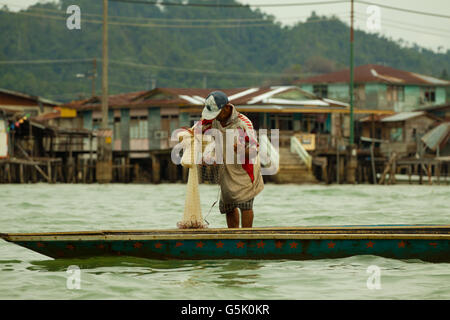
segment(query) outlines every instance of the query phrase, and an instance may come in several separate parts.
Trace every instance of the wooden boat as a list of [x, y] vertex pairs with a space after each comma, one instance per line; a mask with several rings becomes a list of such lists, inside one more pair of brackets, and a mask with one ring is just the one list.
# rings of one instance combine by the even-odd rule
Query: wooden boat
[[291, 259], [295, 260], [341, 258], [357, 255], [372, 255], [400, 259], [417, 259], [436, 262], [450, 262], [450, 225], [377, 225], [373, 226], [334, 226], [222, 229], [192, 229], [97, 231], [40, 233], [14, 233], [0, 234], [0, 238], [53, 258], [84, 258], [96, 256], [132, 256], [153, 259]]

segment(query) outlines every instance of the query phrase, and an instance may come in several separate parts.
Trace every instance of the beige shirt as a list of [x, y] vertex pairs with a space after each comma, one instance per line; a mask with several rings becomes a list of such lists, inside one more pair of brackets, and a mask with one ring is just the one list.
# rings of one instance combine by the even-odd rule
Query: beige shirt
[[[226, 164], [227, 137], [226, 130], [231, 129], [239, 130], [241, 134], [241, 142], [244, 143], [247, 141], [247, 145], [257, 149], [258, 146], [252, 123], [245, 115], [241, 114], [233, 107], [232, 114], [226, 126], [222, 127], [220, 121], [216, 120], [212, 121], [211, 127], [221, 131], [223, 138], [223, 164], [219, 164], [219, 182], [221, 189], [221, 198], [224, 203], [241, 203], [252, 199], [264, 189], [264, 184], [261, 172], [259, 157], [257, 154], [253, 164], [248, 162], [243, 164], [237, 163], [236, 155], [232, 164]], [[231, 148], [234, 144], [234, 141], [230, 142]], [[248, 137], [246, 140], [245, 133]]]

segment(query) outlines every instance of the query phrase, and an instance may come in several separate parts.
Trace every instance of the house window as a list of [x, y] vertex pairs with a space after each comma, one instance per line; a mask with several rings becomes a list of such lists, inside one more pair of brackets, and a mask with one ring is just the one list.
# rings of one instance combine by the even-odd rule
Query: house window
[[132, 116], [130, 120], [130, 139], [147, 139], [148, 137], [148, 120], [147, 116]]
[[405, 92], [404, 88], [405, 90], [404, 86], [397, 86], [397, 101], [405, 102], [403, 101], [405, 101], [405, 95], [404, 90]]
[[301, 127], [301, 131], [307, 133], [321, 133], [325, 132], [325, 125], [326, 115], [324, 119], [323, 116], [313, 115], [308, 115], [304, 114], [302, 118]]
[[291, 131], [293, 130], [293, 116], [291, 115], [274, 114], [270, 115], [271, 124], [271, 128], [274, 129], [284, 130]]
[[102, 120], [101, 118], [95, 118], [92, 120], [93, 124], [93, 130], [97, 130], [101, 128], [101, 124]]
[[435, 102], [436, 100], [435, 87], [425, 87], [424, 90], [424, 98], [425, 102]]
[[313, 92], [316, 96], [324, 98], [327, 98], [328, 96], [328, 86], [326, 85], [313, 85]]
[[387, 88], [387, 99], [388, 101], [397, 102], [403, 102], [405, 99], [404, 90], [404, 86], [396, 85], [388, 85]]
[[119, 117], [115, 117], [114, 119], [113, 136], [115, 140], [118, 139], [120, 139], [121, 136], [120, 131], [120, 119]]
[[356, 84], [355, 83], [353, 92], [354, 102], [357, 103], [363, 103], [365, 100], [365, 85], [363, 84]]
[[403, 132], [402, 128], [392, 128], [390, 132], [390, 141], [393, 142], [402, 142], [403, 140]]
[[190, 127], [192, 127], [195, 123], [201, 119], [201, 115], [199, 114], [190, 114], [189, 117]]

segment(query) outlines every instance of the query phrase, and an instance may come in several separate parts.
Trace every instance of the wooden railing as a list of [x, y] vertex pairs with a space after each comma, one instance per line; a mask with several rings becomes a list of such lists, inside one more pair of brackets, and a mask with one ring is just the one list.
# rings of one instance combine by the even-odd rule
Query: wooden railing
[[260, 147], [260, 152], [259, 150], [261, 164], [264, 166], [274, 166], [276, 167], [278, 171], [279, 166], [280, 158], [278, 150], [274, 147], [269, 139], [266, 134], [262, 134], [259, 136], [260, 142], [259, 141]]
[[312, 166], [312, 158], [311, 156], [306, 150], [300, 142], [298, 138], [296, 136], [292, 136], [291, 139], [291, 152], [296, 153], [306, 165], [310, 170]]

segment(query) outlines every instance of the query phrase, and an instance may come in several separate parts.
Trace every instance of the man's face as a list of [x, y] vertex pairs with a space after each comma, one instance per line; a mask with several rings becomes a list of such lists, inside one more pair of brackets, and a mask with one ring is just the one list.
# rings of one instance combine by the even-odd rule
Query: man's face
[[220, 121], [224, 121], [228, 119], [231, 113], [231, 106], [227, 104], [228, 105], [224, 106], [219, 114], [216, 118], [216, 120]]

